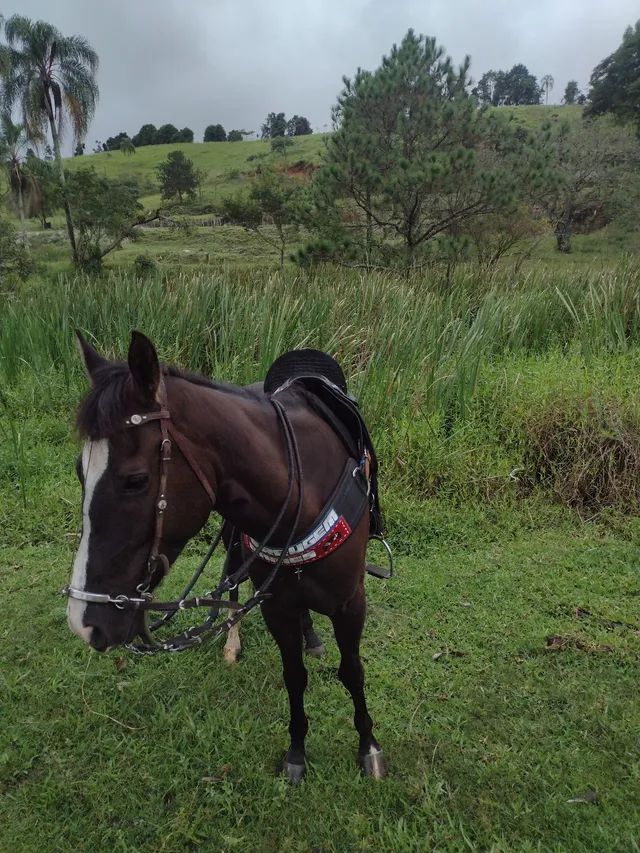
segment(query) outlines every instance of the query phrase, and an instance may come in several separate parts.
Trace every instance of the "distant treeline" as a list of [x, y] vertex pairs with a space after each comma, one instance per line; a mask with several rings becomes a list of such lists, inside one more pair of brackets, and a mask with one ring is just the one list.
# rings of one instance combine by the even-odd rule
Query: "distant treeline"
[[[106, 141], [96, 140], [94, 151], [120, 151], [131, 145], [135, 148], [152, 145], [169, 144], [186, 142], [190, 143], [194, 141], [194, 133], [188, 126], [180, 130], [172, 124], [165, 124], [159, 127], [149, 123], [142, 126], [137, 134], [130, 137], [128, 133], [123, 131], [114, 136], [108, 137]], [[281, 136], [299, 136], [311, 134], [313, 129], [305, 116], [294, 115], [287, 120], [285, 114], [271, 112], [267, 117], [261, 129], [261, 138], [275, 138]], [[250, 136], [254, 132], [241, 129], [233, 129], [227, 132], [220, 123], [208, 125], [205, 130], [203, 140], [205, 142], [241, 141], [246, 136]], [[84, 145], [76, 149], [76, 155], [84, 153]]]
[[180, 129], [169, 123], [157, 128], [152, 124], [144, 124], [132, 138], [128, 133], [123, 131], [114, 136], [108, 137], [106, 142], [96, 141], [96, 151], [121, 151], [122, 144], [130, 140], [134, 147], [138, 147], [150, 145], [180, 143], [184, 142], [189, 143], [194, 142], [194, 131], [187, 127]]

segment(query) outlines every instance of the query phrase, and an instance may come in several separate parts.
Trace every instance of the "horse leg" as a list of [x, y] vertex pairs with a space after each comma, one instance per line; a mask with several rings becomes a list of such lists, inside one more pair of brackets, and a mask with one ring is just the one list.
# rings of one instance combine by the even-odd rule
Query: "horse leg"
[[302, 627], [304, 639], [304, 644], [305, 652], [310, 655], [316, 657], [320, 657], [324, 655], [325, 649], [321, 639], [315, 631], [309, 610], [304, 610], [302, 614]]
[[[240, 659], [242, 649], [241, 644], [238, 623], [228, 630], [226, 641], [223, 650], [223, 655], [224, 659], [227, 664], [232, 664], [236, 662]], [[238, 586], [229, 593], [229, 600], [238, 603], [239, 595]]]
[[339, 678], [352, 697], [354, 708], [354, 723], [359, 736], [359, 763], [364, 775], [376, 778], [382, 778], [387, 774], [382, 751], [377, 741], [373, 736], [373, 723], [367, 709], [364, 687], [364, 672], [359, 651], [360, 641], [366, 613], [366, 600], [362, 583], [353, 598], [332, 617], [334, 632], [341, 656], [341, 660], [338, 672]]
[[290, 736], [290, 744], [282, 763], [282, 771], [289, 781], [295, 784], [301, 780], [305, 772], [305, 739], [308, 728], [308, 722], [304, 710], [304, 694], [307, 684], [307, 673], [303, 660], [303, 646], [302, 623], [299, 611], [279, 609], [269, 601], [265, 601], [262, 606], [262, 613], [268, 628], [279, 648], [282, 661], [284, 682], [288, 693], [290, 712], [289, 732]]

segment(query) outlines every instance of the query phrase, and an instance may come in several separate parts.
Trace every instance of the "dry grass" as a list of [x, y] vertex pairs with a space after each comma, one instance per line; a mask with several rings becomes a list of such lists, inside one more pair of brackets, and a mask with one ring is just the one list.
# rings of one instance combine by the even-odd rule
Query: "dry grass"
[[551, 490], [561, 501], [575, 508], [582, 514], [592, 515], [611, 505], [621, 510], [636, 511], [640, 505], [640, 421], [631, 408], [626, 410], [621, 402], [589, 397], [581, 400], [572, 401], [557, 399], [533, 415], [527, 427], [528, 449], [527, 469], [532, 471], [535, 482]]

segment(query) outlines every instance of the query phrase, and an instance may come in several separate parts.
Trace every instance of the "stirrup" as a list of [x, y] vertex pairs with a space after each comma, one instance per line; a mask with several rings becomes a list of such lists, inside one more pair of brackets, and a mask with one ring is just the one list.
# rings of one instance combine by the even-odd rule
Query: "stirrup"
[[394, 575], [394, 563], [392, 550], [385, 538], [379, 535], [375, 535], [370, 537], [370, 538], [381, 542], [386, 551], [388, 559], [388, 569], [383, 568], [374, 564], [367, 563], [365, 567], [367, 573], [380, 579], [391, 579]]

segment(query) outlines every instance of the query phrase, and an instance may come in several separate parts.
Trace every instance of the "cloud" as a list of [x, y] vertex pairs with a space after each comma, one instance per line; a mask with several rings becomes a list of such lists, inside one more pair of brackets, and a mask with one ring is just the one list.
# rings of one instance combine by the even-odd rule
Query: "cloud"
[[87, 145], [123, 130], [133, 134], [145, 122], [191, 127], [199, 140], [207, 124], [220, 122], [227, 128], [258, 130], [268, 111], [306, 114], [315, 128], [322, 129], [330, 121], [330, 109], [340, 91], [342, 75], [352, 76], [358, 66], [372, 69], [409, 28], [435, 36], [457, 63], [471, 54], [471, 74], [476, 80], [488, 69], [508, 68], [521, 61], [538, 77], [550, 72], [556, 80], [551, 100], [559, 103], [567, 81], [576, 78], [584, 89], [594, 65], [616, 48], [627, 25], [635, 23], [638, 8], [629, 0], [567, 0], [561, 5], [555, 0], [485, 0], [484, 4], [473, 0], [429, 0], [261, 0], [109, 0], [108, 4], [81, 0], [20, 0], [20, 14], [50, 21], [66, 34], [78, 33], [87, 37], [100, 56], [100, 102]]

